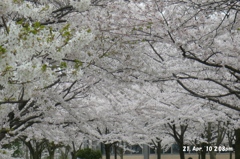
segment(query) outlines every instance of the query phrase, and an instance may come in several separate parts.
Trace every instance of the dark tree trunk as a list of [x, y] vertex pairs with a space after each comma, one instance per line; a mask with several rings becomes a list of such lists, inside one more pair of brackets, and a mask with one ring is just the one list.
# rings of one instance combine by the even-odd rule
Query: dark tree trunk
[[72, 142], [73, 148], [72, 153], [71, 151], [71, 155], [72, 159], [77, 159], [77, 150], [76, 150], [74, 142]]
[[[33, 159], [41, 159], [41, 156], [43, 151], [45, 147], [46, 141], [42, 141], [38, 142], [34, 140], [32, 140], [32, 143], [30, 141], [26, 142], [25, 143], [25, 139], [22, 140], [24, 143], [28, 148], [30, 152], [30, 158]], [[33, 144], [35, 145], [33, 148], [32, 144]]]
[[201, 154], [201, 159], [206, 159], [206, 148], [207, 144], [206, 143], [202, 143], [201, 146], [202, 147]]
[[105, 151], [106, 159], [110, 159], [111, 152], [111, 148], [112, 144], [105, 144]]
[[232, 152], [230, 152], [229, 157], [229, 159], [232, 159]]
[[210, 159], [216, 159], [216, 154], [218, 154], [214, 151], [210, 151], [209, 153], [210, 155]]
[[157, 142], [157, 159], [161, 159], [161, 142], [159, 142], [161, 141]]
[[236, 141], [235, 142], [235, 159], [240, 159], [240, 129], [236, 129], [238, 130], [235, 130]]
[[55, 149], [51, 151], [49, 151], [49, 159], [54, 159]]
[[185, 154], [183, 150], [183, 145], [184, 147], [183, 143], [184, 142], [178, 144], [179, 148], [180, 147], [179, 151], [180, 159], [185, 159]]
[[31, 159], [41, 159], [41, 154], [42, 152], [35, 151], [33, 155], [32, 153], [32, 157], [34, 157]]
[[55, 150], [58, 148], [62, 147], [62, 145], [58, 144], [60, 145], [57, 145], [52, 142], [47, 142], [46, 147], [48, 151], [49, 155], [49, 159], [54, 159], [55, 154]]
[[206, 151], [201, 151], [201, 159], [206, 159]]
[[198, 159], [201, 159], [201, 154], [202, 153], [198, 152]]
[[156, 137], [157, 141], [155, 142], [156, 141], [152, 140], [153, 145], [154, 143], [155, 149], [157, 149], [157, 159], [161, 159], [161, 144], [162, 140], [160, 138]]
[[114, 144], [114, 158], [117, 159], [117, 144]]
[[[122, 147], [118, 147], [118, 151], [120, 156], [120, 159], [123, 159], [124, 151]], [[123, 141], [121, 141], [121, 145], [123, 146]]]
[[72, 159], [77, 159], [76, 152], [71, 152]]
[[64, 159], [68, 159], [68, 155], [70, 151], [70, 147], [68, 146], [66, 146], [64, 151], [65, 152], [61, 151], [61, 157], [59, 158]]

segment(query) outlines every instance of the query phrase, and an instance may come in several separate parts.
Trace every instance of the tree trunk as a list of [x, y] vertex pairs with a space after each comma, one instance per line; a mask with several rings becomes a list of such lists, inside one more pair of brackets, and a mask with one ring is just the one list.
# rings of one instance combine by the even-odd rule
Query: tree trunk
[[217, 152], [213, 151], [208, 152], [210, 153], [210, 159], [216, 159], [216, 153]]
[[29, 159], [29, 150], [27, 146], [25, 145], [24, 144], [25, 153], [24, 157], [25, 155], [25, 159]]
[[54, 157], [55, 151], [53, 150], [54, 151], [49, 151], [49, 159], [54, 159]]
[[184, 147], [183, 143], [181, 143], [179, 144], [180, 150], [179, 148], [180, 159], [185, 159], [185, 155], [183, 149], [183, 145]]
[[202, 147], [201, 154], [201, 159], [206, 159], [206, 146], [207, 144], [206, 143], [202, 143], [201, 146]]
[[117, 159], [117, 146], [118, 145], [114, 144], [114, 158]]
[[75, 144], [73, 141], [72, 144], [73, 149], [71, 153], [71, 155], [72, 159], [77, 159], [77, 152], [81, 149], [82, 143], [78, 149], [76, 149]]
[[70, 151], [70, 147], [68, 146], [63, 149], [65, 150], [61, 150], [61, 154], [60, 159], [68, 159], [68, 155]]
[[105, 151], [106, 159], [110, 159], [111, 152], [111, 148], [112, 144], [105, 144]]
[[76, 153], [72, 152], [71, 153], [72, 159], [77, 159]]
[[36, 143], [32, 143], [35, 144], [35, 150], [33, 147], [30, 141], [28, 142], [24, 142], [25, 144], [28, 148], [30, 152], [30, 158], [33, 159], [41, 159], [41, 156], [42, 154], [44, 141], [43, 141], [39, 143], [34, 141]]
[[159, 142], [161, 141], [157, 142], [157, 159], [161, 159], [161, 142]]
[[[123, 159], [124, 151], [122, 147], [120, 147], [118, 147], [119, 152], [118, 150], [120, 157], [120, 159]], [[123, 142], [122, 140], [121, 144], [123, 147]]]
[[49, 159], [54, 159], [55, 154], [55, 150], [60, 147], [60, 145], [56, 145], [53, 143], [49, 143], [49, 141], [46, 145], [49, 155]]
[[[233, 131], [227, 131], [227, 135], [229, 146], [229, 147], [233, 147], [233, 143], [235, 135]], [[232, 159], [232, 153], [233, 155], [232, 151], [228, 152], [231, 153], [229, 155], [229, 159]]]
[[229, 159], [232, 159], [232, 152], [230, 152], [229, 157]]
[[206, 151], [201, 151], [201, 159], [206, 159]]
[[202, 153], [198, 152], [198, 159], [201, 159], [201, 154]]
[[41, 152], [35, 151], [35, 153], [33, 155], [33, 159], [41, 159]]
[[236, 129], [238, 130], [235, 130], [236, 141], [235, 142], [235, 159], [240, 159], [240, 129]]

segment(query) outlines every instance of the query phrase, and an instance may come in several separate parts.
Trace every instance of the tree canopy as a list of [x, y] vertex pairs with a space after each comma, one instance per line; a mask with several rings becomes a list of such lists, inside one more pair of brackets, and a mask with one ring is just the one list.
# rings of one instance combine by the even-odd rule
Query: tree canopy
[[[0, 141], [2, 145], [20, 138], [29, 148], [34, 144], [41, 144], [53, 148], [71, 146], [72, 156], [76, 158], [77, 149], [84, 140], [97, 141], [111, 147], [114, 143], [126, 142], [130, 144], [155, 144], [160, 141], [163, 147], [167, 147], [175, 142], [180, 146], [206, 143], [212, 145], [219, 145], [224, 142], [228, 143], [226, 133], [235, 132], [235, 144], [239, 147], [238, 143], [240, 127], [239, 123], [240, 73], [239, 63], [240, 43], [239, 1], [219, 0], [149, 0], [145, 1], [135, 0], [118, 0], [114, 1], [102, 0], [1, 0], [0, 5], [0, 97]], [[180, 158], [184, 159], [184, 152], [180, 153]], [[240, 152], [236, 152], [236, 159]], [[213, 153], [210, 159], [214, 159]]]

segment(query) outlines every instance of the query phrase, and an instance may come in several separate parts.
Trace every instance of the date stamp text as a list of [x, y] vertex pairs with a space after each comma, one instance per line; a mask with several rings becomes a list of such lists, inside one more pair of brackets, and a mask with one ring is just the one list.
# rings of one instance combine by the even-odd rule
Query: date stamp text
[[231, 147], [221, 146], [205, 146], [201, 147], [195, 146], [183, 146], [183, 152], [191, 152], [189, 151], [194, 152], [204, 151], [209, 152], [213, 151], [216, 152], [231, 152], [235, 150]]

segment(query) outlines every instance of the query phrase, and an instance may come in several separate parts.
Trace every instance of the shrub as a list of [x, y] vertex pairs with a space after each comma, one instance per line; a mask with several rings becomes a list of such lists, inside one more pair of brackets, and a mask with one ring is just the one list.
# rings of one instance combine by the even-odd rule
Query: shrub
[[82, 149], [77, 152], [77, 157], [83, 159], [100, 159], [102, 156], [101, 152], [98, 150], [93, 150], [89, 148], [84, 148], [86, 149]]

